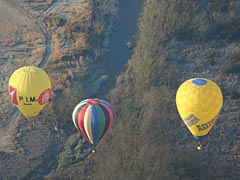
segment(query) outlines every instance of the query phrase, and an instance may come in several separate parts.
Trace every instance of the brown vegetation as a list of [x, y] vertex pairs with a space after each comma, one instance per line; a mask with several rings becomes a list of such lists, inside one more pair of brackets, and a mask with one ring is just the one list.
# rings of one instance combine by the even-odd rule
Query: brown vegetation
[[[98, 147], [98, 154], [94, 157], [96, 164], [93, 172], [88, 173], [95, 179], [177, 179], [238, 179], [239, 173], [236, 167], [238, 159], [236, 152], [239, 141], [236, 135], [237, 132], [239, 111], [236, 104], [240, 99], [229, 92], [230, 99], [226, 99], [225, 93], [223, 110], [209, 136], [205, 139], [202, 152], [197, 152], [196, 147], [197, 143], [181, 121], [175, 106], [175, 94], [178, 87], [184, 80], [194, 77], [204, 77], [216, 81], [224, 91], [232, 92], [234, 86], [239, 94], [239, 80], [238, 53], [239, 45], [233, 42], [239, 42], [239, 39], [232, 39], [240, 33], [236, 29], [236, 23], [239, 19], [239, 13], [234, 7], [238, 1], [222, 2], [207, 1], [208, 3], [188, 1], [145, 0], [139, 26], [138, 43], [133, 57], [130, 61], [126, 72], [118, 78], [117, 88], [113, 90], [110, 96], [116, 114], [114, 126], [106, 138]], [[225, 20], [231, 15], [230, 21]]]
[[[112, 19], [116, 14], [116, 1], [100, 0], [81, 0], [79, 4], [69, 4], [49, 13], [44, 15], [42, 21], [50, 33], [54, 46], [54, 50], [45, 69], [52, 79], [54, 92], [51, 100], [40, 116], [41, 122], [37, 122], [39, 130], [28, 132], [23, 122], [18, 126], [16, 142], [16, 153], [12, 157], [7, 154], [0, 154], [2, 178], [16, 178], [39, 179], [44, 178], [49, 180], [58, 179], [89, 179], [105, 180], [112, 179], [116, 180], [163, 179], [185, 180], [200, 179], [226, 179], [237, 180], [239, 176], [239, 99], [239, 31], [238, 24], [240, 16], [238, 9], [238, 1], [209, 1], [205, 2], [185, 0], [181, 1], [173, 0], [145, 0], [139, 23], [139, 30], [137, 41], [137, 46], [125, 72], [117, 78], [116, 88], [111, 91], [109, 98], [114, 108], [115, 122], [110, 131], [97, 147], [97, 153], [92, 156], [89, 152], [89, 147], [80, 134], [70, 125], [72, 109], [77, 102], [93, 92], [89, 85], [95, 79], [94, 75], [88, 72], [96, 70], [94, 65], [105, 51], [106, 45], [102, 38], [106, 38], [109, 32], [109, 15]], [[175, 106], [175, 94], [178, 87], [183, 81], [193, 77], [203, 77], [211, 79], [217, 82], [223, 91], [224, 99], [223, 108], [212, 131], [203, 143], [203, 151], [196, 151], [196, 142], [180, 119]], [[42, 51], [42, 46], [38, 46], [38, 50], [32, 47], [43, 43], [37, 33], [28, 31], [24, 36], [10, 38], [2, 44], [14, 45], [14, 41], [26, 44], [32, 49], [28, 55], [30, 60], [34, 55], [39, 55]], [[38, 3], [14, 1], [33, 15], [40, 15], [53, 1], [38, 1]], [[9, 104], [1, 101], [1, 121], [6, 121], [8, 114], [13, 114], [13, 110], [7, 111]], [[18, 162], [22, 166], [11, 175], [6, 172], [18, 166]], [[5, 65], [6, 68], [16, 68], [17, 60], [13, 63]], [[2, 76], [1, 85], [7, 82], [7, 76]], [[42, 147], [37, 149], [36, 142]], [[22, 167], [30, 168], [23, 171]], [[21, 48], [15, 53], [22, 52]], [[8, 162], [5, 167], [3, 162]], [[1, 91], [2, 95], [7, 91]], [[86, 83], [87, 78], [90, 83]]]

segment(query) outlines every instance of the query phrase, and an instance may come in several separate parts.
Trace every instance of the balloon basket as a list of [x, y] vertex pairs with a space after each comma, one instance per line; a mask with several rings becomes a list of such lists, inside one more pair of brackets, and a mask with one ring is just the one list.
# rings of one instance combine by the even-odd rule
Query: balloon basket
[[95, 154], [96, 153], [96, 149], [94, 147], [91, 151], [92, 154]]
[[202, 150], [202, 145], [199, 141], [197, 147], [197, 148], [199, 151]]

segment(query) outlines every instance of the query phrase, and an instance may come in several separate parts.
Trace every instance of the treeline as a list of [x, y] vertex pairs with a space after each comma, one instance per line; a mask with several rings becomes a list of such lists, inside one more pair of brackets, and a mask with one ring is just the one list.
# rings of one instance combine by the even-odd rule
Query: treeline
[[149, 8], [153, 9], [154, 8], [158, 9], [158, 11], [154, 11], [154, 14], [150, 13], [149, 15], [146, 15], [143, 21], [150, 21], [148, 23], [153, 23], [155, 28], [159, 27], [158, 32], [159, 30], [158, 37], [150, 36], [159, 40], [179, 39], [207, 40], [215, 38], [223, 38], [227, 40], [231, 40], [239, 35], [238, 21], [239, 21], [238, 1], [216, 1], [212, 0], [210, 1], [184, 0], [180, 1], [176, 0], [171, 0], [167, 1], [163, 0], [159, 0], [154, 2], [146, 1], [144, 9]]
[[[209, 71], [209, 76], [217, 80], [225, 74], [217, 62], [209, 64], [204, 59], [204, 52], [191, 52], [191, 47], [186, 48], [188, 44], [199, 44], [203, 42], [202, 46], [213, 46], [211, 57], [212, 62], [219, 58], [219, 50], [223, 43], [235, 43], [239, 34], [238, 24], [240, 17], [237, 8], [238, 1], [197, 1], [185, 0], [181, 1], [173, 0], [145, 0], [143, 5], [140, 19], [137, 46], [125, 72], [118, 78], [116, 88], [109, 94], [115, 113], [115, 122], [110, 131], [97, 148], [97, 154], [93, 157], [95, 164], [88, 173], [91, 178], [101, 180], [112, 179], [116, 180], [129, 179], [133, 180], [146, 179], [152, 180], [167, 179], [175, 180], [180, 179], [188, 180], [197, 179], [238, 179], [239, 172], [235, 166], [237, 162], [237, 156], [233, 156], [230, 145], [221, 146], [222, 140], [214, 135], [208, 137], [203, 151], [199, 152], [195, 149], [197, 142], [193, 138], [185, 126], [181, 121], [175, 106], [175, 94], [179, 85], [187, 75], [194, 76], [195, 70], [201, 65], [203, 75], [205, 69], [212, 68], [221, 74]], [[193, 67], [188, 66], [187, 57], [185, 53], [186, 49], [190, 52], [187, 55], [198, 60]], [[214, 132], [220, 134], [219, 129], [224, 129], [224, 122], [220, 122]], [[228, 140], [230, 134], [220, 132], [224, 140]], [[186, 46], [175, 49], [176, 45], [181, 44]], [[240, 73], [233, 68], [231, 73]], [[223, 162], [219, 161], [228, 161], [228, 164]], [[175, 54], [173, 52], [171, 46], [173, 47]], [[227, 64], [227, 59], [223, 61]]]

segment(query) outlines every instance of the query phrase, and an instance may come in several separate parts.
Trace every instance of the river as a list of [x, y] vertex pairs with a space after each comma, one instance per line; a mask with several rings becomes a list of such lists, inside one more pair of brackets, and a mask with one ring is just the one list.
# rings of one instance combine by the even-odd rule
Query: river
[[115, 30], [111, 37], [110, 48], [110, 52], [106, 54], [103, 58], [103, 65], [105, 71], [109, 77], [109, 81], [104, 84], [100, 90], [101, 94], [107, 94], [115, 85], [116, 77], [122, 73], [125, 69], [127, 64], [133, 53], [134, 47], [130, 48], [127, 47], [127, 42], [132, 42], [132, 44], [136, 44], [134, 42], [135, 40], [134, 35], [136, 35], [138, 27], [138, 23], [137, 25], [139, 15], [142, 5], [143, 0], [119, 0], [119, 10], [118, 19], [116, 23]]

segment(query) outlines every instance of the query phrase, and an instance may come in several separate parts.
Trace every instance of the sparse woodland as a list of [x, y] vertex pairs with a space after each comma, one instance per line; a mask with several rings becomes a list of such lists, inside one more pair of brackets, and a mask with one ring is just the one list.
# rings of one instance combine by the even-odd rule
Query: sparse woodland
[[[49, 62], [44, 69], [48, 72], [53, 82], [53, 97], [41, 115], [41, 120], [59, 125], [62, 134], [61, 141], [62, 145], [59, 152], [56, 148], [55, 160], [51, 161], [53, 170], [38, 170], [44, 165], [34, 166], [25, 177], [31, 178], [40, 177], [47, 180], [66, 179], [77, 180], [81, 179], [92, 180], [187, 180], [196, 180], [200, 179], [213, 180], [239, 180], [240, 141], [239, 122], [240, 112], [239, 108], [240, 96], [240, 32], [239, 25], [240, 19], [239, 0], [224, 1], [170, 0], [144, 0], [138, 23], [137, 44], [126, 70], [117, 78], [116, 87], [109, 93], [107, 97], [114, 108], [115, 121], [110, 131], [97, 146], [97, 154], [89, 155], [87, 150], [84, 146], [85, 142], [80, 134], [75, 132], [69, 124], [71, 120], [71, 109], [81, 99], [91, 94], [91, 85], [98, 74], [91, 75], [90, 71], [97, 72], [97, 63], [106, 51], [109, 34], [108, 26], [112, 24], [117, 15], [117, 0], [80, 0], [78, 5], [74, 4], [64, 7], [57, 12], [52, 12], [42, 17], [42, 22], [49, 32], [52, 39], [54, 48]], [[204, 141], [202, 151], [197, 151], [196, 147], [197, 143], [180, 119], [175, 104], [175, 97], [177, 89], [182, 82], [193, 77], [199, 77], [208, 78], [216, 82], [222, 90], [224, 98], [223, 107], [214, 127]], [[42, 42], [37, 31], [24, 34], [24, 39], [29, 45], [33, 43], [39, 45], [30, 55], [42, 53]], [[37, 16], [42, 13], [43, 9], [55, 1], [45, 1], [40, 7], [32, 4], [22, 3], [25, 10], [31, 11], [31, 16]], [[1, 104], [1, 115], [7, 114]], [[0, 82], [5, 82], [6, 77], [1, 77]], [[85, 82], [88, 77], [91, 83]], [[56, 146], [60, 142], [54, 141]], [[49, 144], [48, 151], [52, 151]], [[30, 158], [30, 162], [35, 160]]]
[[[94, 158], [96, 164], [92, 173], [93, 179], [127, 179], [131, 180], [146, 179], [152, 180], [165, 179], [206, 179], [210, 180], [221, 179], [237, 180], [240, 174], [238, 170], [240, 157], [239, 148], [239, 105], [240, 99], [239, 78], [240, 68], [239, 64], [240, 52], [239, 38], [240, 32], [239, 27], [240, 14], [237, 8], [240, 1], [211, 1], [203, 2], [186, 0], [182, 1], [172, 0], [145, 0], [140, 19], [137, 46], [125, 72], [119, 77], [116, 87], [111, 93], [110, 98], [115, 109], [115, 123], [109, 134], [99, 145], [97, 154]], [[175, 95], [178, 87], [183, 81], [193, 77], [204, 77], [216, 81], [222, 89], [224, 97], [224, 104], [215, 126], [205, 140], [202, 151], [198, 152], [196, 148], [197, 141], [192, 136], [181, 121], [175, 106]]]

